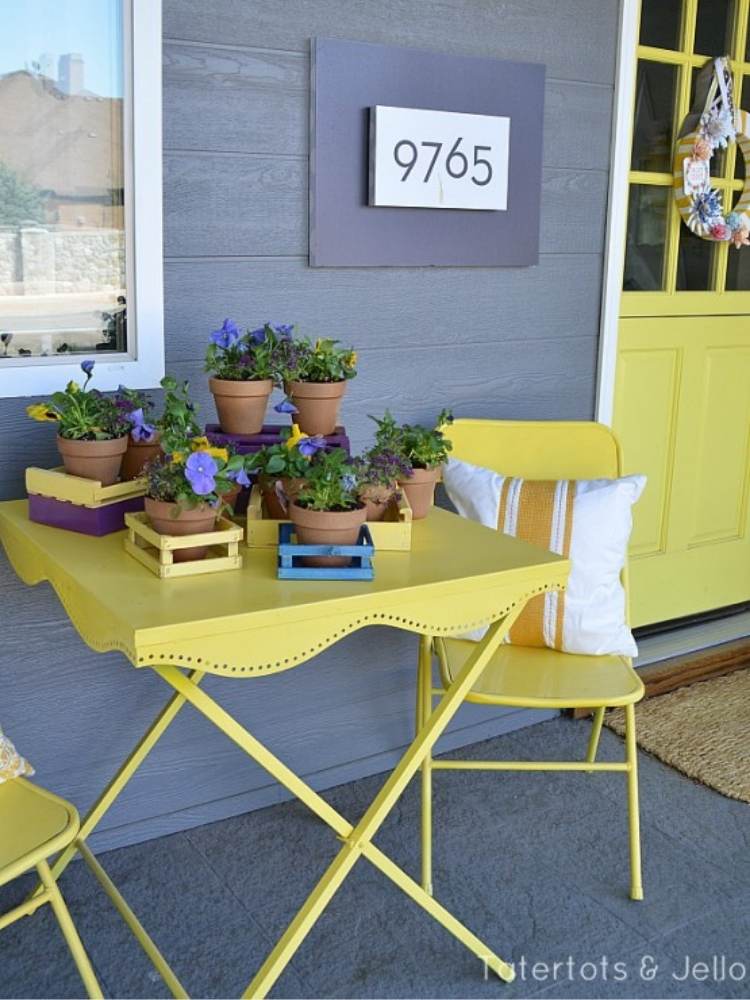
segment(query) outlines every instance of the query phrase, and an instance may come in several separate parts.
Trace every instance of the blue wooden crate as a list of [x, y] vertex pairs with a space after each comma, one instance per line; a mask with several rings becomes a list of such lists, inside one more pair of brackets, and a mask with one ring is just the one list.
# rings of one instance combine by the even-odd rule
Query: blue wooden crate
[[[290, 523], [280, 523], [279, 528], [278, 565], [277, 576], [281, 579], [332, 580], [370, 580], [374, 578], [373, 558], [375, 551], [370, 532], [366, 524], [361, 527], [356, 545], [304, 545], [294, 541], [294, 526]], [[351, 557], [351, 565], [342, 567], [316, 567], [303, 565], [301, 559], [307, 556], [328, 556]]]

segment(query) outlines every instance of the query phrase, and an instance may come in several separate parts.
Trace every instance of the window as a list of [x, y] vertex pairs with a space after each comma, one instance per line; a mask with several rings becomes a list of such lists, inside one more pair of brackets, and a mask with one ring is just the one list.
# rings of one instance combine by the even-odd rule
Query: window
[[163, 298], [161, 210], [161, 21], [159, 0], [11, 0], [0, 38], [0, 396], [48, 393], [76, 375], [83, 357], [97, 360], [97, 388], [110, 389], [123, 382], [133, 387], [154, 386], [163, 374]]

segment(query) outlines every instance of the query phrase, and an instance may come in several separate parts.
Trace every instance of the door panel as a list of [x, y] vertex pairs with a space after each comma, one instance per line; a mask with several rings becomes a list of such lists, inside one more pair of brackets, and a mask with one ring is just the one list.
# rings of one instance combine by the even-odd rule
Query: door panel
[[[626, 469], [648, 474], [648, 486], [635, 511], [631, 551], [632, 619], [637, 626], [750, 600], [750, 247], [739, 251], [695, 237], [681, 221], [672, 196], [672, 146], [691, 104], [695, 75], [710, 57], [730, 53], [735, 95], [746, 109], [750, 94], [750, 0], [642, 0], [626, 246], [613, 423], [622, 441]], [[734, 144], [711, 159], [711, 183], [721, 194], [726, 212], [738, 200], [745, 174]]]

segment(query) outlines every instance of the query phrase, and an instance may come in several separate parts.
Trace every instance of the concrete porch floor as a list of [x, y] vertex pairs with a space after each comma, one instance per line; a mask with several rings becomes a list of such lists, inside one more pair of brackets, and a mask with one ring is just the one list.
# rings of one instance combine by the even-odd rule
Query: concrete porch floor
[[[750, 997], [750, 807], [696, 784], [647, 755], [640, 754], [645, 895], [642, 904], [629, 901], [624, 775], [443, 773], [435, 775], [435, 894], [450, 910], [517, 967], [518, 979], [508, 987], [492, 976], [485, 981], [481, 965], [366, 861], [360, 861], [275, 987], [276, 997]], [[193, 997], [238, 996], [339, 846], [333, 834], [300, 804], [286, 803], [99, 856], [105, 867], [160, 946]], [[167, 997], [164, 986], [83, 864], [74, 864], [60, 882], [104, 989], [113, 997]], [[0, 995], [4, 997], [80, 997], [81, 983], [51, 914], [45, 909], [0, 933]], [[459, 751], [464, 758], [580, 757], [585, 750], [589, 724], [559, 718]], [[415, 877], [419, 871], [418, 781], [412, 783], [376, 839], [380, 846]], [[324, 795], [349, 819], [358, 818], [384, 780], [382, 775], [333, 788]], [[0, 890], [0, 911], [19, 900], [32, 883], [27, 879]], [[605, 729], [600, 757], [621, 758], [621, 740]], [[686, 956], [710, 968], [685, 979]]]

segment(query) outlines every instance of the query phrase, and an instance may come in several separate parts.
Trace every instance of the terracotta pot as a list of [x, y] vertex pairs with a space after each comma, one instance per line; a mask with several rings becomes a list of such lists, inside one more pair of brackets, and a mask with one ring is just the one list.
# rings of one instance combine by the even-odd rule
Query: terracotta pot
[[[191, 509], [183, 509], [177, 503], [157, 500], [146, 497], [144, 503], [145, 510], [154, 529], [161, 534], [176, 536], [184, 536], [214, 530], [218, 513], [210, 506], [205, 505]], [[173, 551], [174, 562], [204, 559], [208, 546], [194, 546]]]
[[284, 386], [287, 395], [300, 412], [294, 418], [301, 431], [309, 435], [328, 435], [334, 433], [338, 423], [340, 405], [347, 386], [346, 381], [323, 383], [293, 381]]
[[426, 517], [434, 501], [434, 493], [436, 484], [440, 476], [441, 468], [437, 467], [430, 469], [414, 469], [408, 478], [399, 479], [399, 484], [406, 496], [412, 509], [413, 519], [421, 519]]
[[132, 480], [141, 475], [146, 464], [162, 453], [159, 442], [159, 434], [155, 433], [151, 438], [145, 441], [135, 441], [129, 436], [126, 450], [121, 467], [121, 480]]
[[[356, 544], [361, 526], [365, 522], [366, 512], [364, 505], [351, 511], [339, 512], [309, 510], [292, 502], [289, 506], [289, 516], [295, 527], [298, 541], [303, 544], [338, 545], [349, 545]], [[351, 560], [345, 557], [318, 557], [306, 557], [304, 561], [306, 565], [324, 567], [348, 566]]]
[[364, 485], [360, 491], [360, 498], [365, 504], [367, 522], [382, 521], [389, 506], [397, 490], [395, 482], [392, 486], [383, 486], [368, 484]]
[[273, 380], [245, 381], [235, 381], [210, 377], [209, 388], [213, 395], [222, 432], [230, 434], [250, 435], [259, 433], [262, 428], [269, 398], [273, 388]]
[[283, 504], [276, 491], [275, 484], [280, 481], [284, 492], [290, 500], [294, 500], [307, 481], [301, 478], [264, 476], [259, 477], [259, 483], [268, 515], [273, 519], [280, 520], [289, 520], [287, 507]]
[[118, 479], [122, 462], [128, 443], [128, 435], [118, 438], [99, 441], [76, 440], [64, 438], [57, 435], [57, 445], [65, 470], [68, 474], [100, 482], [105, 486], [114, 484]]
[[236, 503], [242, 488], [239, 484], [235, 483], [229, 490], [222, 494], [219, 494], [224, 504], [226, 504], [230, 509], [232, 513], [234, 513]]

